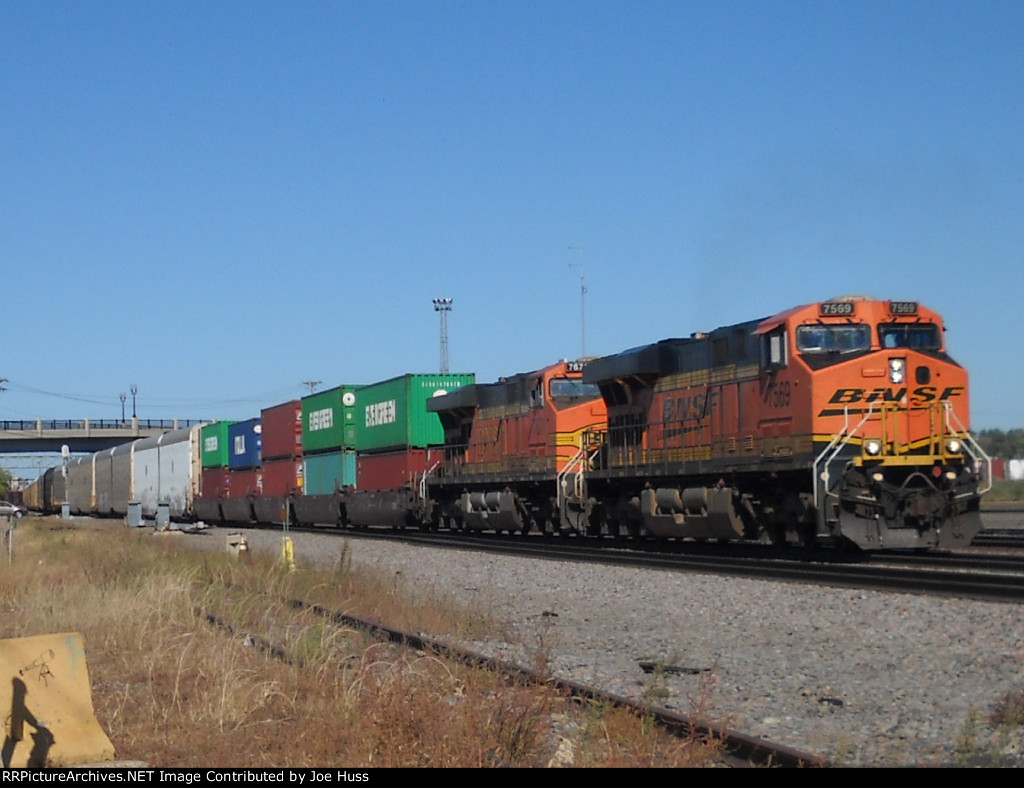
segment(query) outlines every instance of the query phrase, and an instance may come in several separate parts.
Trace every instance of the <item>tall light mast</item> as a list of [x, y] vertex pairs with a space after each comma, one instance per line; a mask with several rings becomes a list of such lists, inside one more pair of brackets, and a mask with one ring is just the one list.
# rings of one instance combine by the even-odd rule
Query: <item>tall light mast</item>
[[433, 301], [434, 310], [440, 314], [440, 373], [445, 374], [449, 373], [448, 351], [447, 314], [452, 310], [453, 298], [435, 298]]

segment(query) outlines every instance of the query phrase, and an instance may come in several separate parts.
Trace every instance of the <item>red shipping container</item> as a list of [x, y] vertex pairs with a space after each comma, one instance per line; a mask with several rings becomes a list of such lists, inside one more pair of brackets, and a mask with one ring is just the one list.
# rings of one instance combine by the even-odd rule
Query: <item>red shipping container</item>
[[263, 462], [263, 495], [269, 497], [282, 497], [292, 494], [301, 494], [303, 485], [303, 463], [301, 458], [287, 458]]
[[295, 400], [262, 410], [261, 415], [262, 442], [261, 453], [263, 460], [299, 457], [302, 453], [302, 409], [301, 400]]
[[200, 493], [203, 498], [209, 500], [214, 500], [225, 495], [227, 487], [229, 471], [227, 467], [215, 467], [202, 470]]
[[393, 452], [360, 454], [357, 459], [357, 477], [356, 490], [364, 492], [396, 490], [418, 485], [425, 472], [434, 471], [443, 463], [445, 450], [441, 447], [427, 449], [409, 448]]
[[262, 495], [262, 469], [229, 470], [227, 481], [223, 497], [228, 498], [245, 498], [252, 494], [258, 496]]

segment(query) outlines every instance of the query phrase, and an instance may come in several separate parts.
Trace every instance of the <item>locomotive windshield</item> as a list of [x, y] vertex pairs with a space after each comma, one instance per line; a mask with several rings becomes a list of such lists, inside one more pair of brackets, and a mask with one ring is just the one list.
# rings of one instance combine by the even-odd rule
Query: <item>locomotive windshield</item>
[[891, 324], [880, 324], [878, 328], [880, 344], [885, 348], [909, 348], [931, 350], [941, 350], [941, 338], [938, 326], [930, 323], [922, 324]]
[[799, 326], [796, 330], [797, 349], [802, 353], [819, 354], [837, 353], [841, 354], [867, 350], [871, 344], [871, 328], [865, 324], [840, 324], [834, 325], [816, 324]]
[[600, 388], [595, 384], [588, 384], [577, 378], [565, 378], [559, 377], [551, 379], [549, 386], [551, 399], [582, 401], [593, 399], [600, 397]]

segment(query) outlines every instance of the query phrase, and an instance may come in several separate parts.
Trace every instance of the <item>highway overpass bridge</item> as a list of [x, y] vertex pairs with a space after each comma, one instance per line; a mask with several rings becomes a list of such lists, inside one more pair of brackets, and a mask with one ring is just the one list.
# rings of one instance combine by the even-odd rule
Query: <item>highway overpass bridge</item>
[[48, 452], [60, 453], [65, 444], [71, 453], [90, 453], [130, 442], [136, 439], [159, 435], [170, 430], [194, 426], [207, 422], [199, 420], [142, 420], [134, 418], [126, 421], [98, 420], [42, 420], [0, 421], [0, 454], [18, 454]]

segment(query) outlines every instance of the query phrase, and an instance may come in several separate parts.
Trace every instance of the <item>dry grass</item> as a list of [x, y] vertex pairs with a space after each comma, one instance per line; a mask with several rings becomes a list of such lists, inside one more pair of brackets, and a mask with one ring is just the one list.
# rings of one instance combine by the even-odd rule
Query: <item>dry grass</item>
[[[477, 767], [482, 766], [697, 766], [709, 764], [718, 754], [717, 744], [670, 738], [643, 718], [617, 709], [577, 705], [547, 688], [529, 687], [469, 666], [374, 640], [361, 632], [331, 625], [309, 612], [295, 609], [284, 601], [293, 597], [402, 628], [481, 640], [498, 633], [482, 612], [406, 591], [395, 578], [352, 569], [342, 549], [333, 569], [285, 571], [271, 559], [256, 557], [243, 561], [220, 552], [198, 553], [180, 548], [175, 537], [156, 537], [146, 530], [77, 524], [74, 528], [28, 519], [17, 529], [14, 562], [0, 556], [0, 638], [76, 630], [84, 636], [97, 716], [120, 756], [162, 767], [217, 766]], [[280, 645], [292, 659], [281, 660], [252, 645], [245, 632]], [[196, 611], [205, 611], [231, 625], [231, 630], [211, 625]]]

